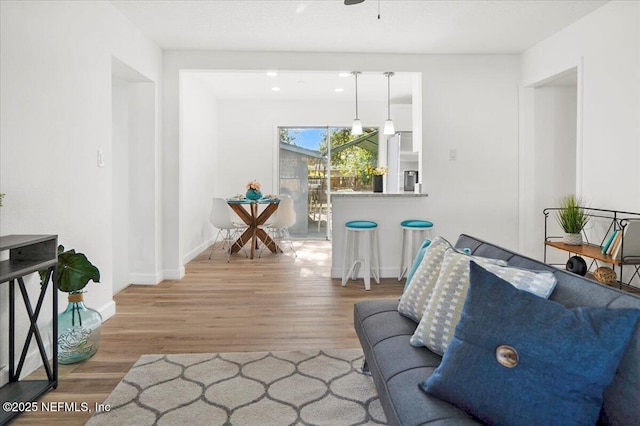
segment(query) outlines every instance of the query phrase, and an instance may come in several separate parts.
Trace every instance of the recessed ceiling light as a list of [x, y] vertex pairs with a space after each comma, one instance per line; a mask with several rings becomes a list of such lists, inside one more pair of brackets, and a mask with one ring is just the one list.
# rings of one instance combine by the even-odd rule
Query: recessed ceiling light
[[339, 77], [348, 77], [352, 74], [349, 72], [341, 72], [337, 75], [339, 75]]
[[335, 88], [334, 91], [337, 92], [343, 92], [344, 90], [344, 88], [338, 87], [340, 88]]
[[280, 91], [280, 87], [272, 87], [271, 90], [274, 91]]
[[271, 77], [275, 77], [279, 74], [275, 71], [267, 71], [267, 76]]

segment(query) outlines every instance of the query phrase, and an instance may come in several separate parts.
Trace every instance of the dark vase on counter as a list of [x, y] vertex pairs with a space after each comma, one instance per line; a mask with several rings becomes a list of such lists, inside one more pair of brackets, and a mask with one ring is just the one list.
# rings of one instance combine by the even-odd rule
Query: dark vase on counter
[[373, 178], [373, 192], [376, 193], [382, 193], [383, 191], [383, 176], [381, 175], [374, 175]]

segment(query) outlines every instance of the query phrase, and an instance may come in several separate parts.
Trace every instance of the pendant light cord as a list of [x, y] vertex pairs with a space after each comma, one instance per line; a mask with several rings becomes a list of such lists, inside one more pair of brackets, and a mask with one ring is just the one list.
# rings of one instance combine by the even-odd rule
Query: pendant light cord
[[389, 73], [387, 74], [388, 86], [388, 120], [390, 120], [390, 80], [391, 74]]
[[387, 76], [388, 84], [388, 120], [390, 120], [390, 79], [394, 74], [394, 72], [387, 72], [383, 73]]
[[358, 114], [358, 85], [357, 80], [360, 73], [359, 71], [355, 71], [351, 74], [353, 74], [355, 78], [355, 103], [356, 119], [360, 118], [359, 117]]

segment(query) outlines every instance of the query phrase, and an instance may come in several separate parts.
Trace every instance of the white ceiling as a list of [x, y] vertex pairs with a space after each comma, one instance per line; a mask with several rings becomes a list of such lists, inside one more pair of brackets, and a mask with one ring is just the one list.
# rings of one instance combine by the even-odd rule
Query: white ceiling
[[[164, 50], [274, 51], [452, 54], [518, 54], [608, 2], [591, 0], [482, 0], [451, 1], [435, 0], [367, 0], [357, 5], [346, 6], [340, 0], [110, 0], [138, 28]], [[306, 100], [342, 100], [352, 102], [355, 94], [353, 77], [342, 78], [337, 76], [339, 69], [332, 73], [319, 73], [279, 70], [278, 77], [267, 77], [264, 72], [208, 72], [198, 75], [219, 98], [244, 98]], [[365, 73], [359, 79], [359, 97], [362, 101], [386, 99], [386, 79], [381, 73]], [[391, 103], [410, 103], [412, 73], [401, 73], [391, 78]], [[281, 87], [279, 92], [270, 91], [273, 86]], [[345, 88], [339, 94], [333, 90], [339, 87]], [[378, 5], [382, 16], [378, 20]]]
[[[207, 49], [229, 51], [275, 51], [464, 54], [512, 54], [521, 52], [603, 5], [607, 1], [527, 0], [442, 1], [438, 0], [369, 0], [357, 5], [345, 6], [342, 0], [135, 0], [112, 0], [113, 4], [139, 28], [164, 49]], [[379, 3], [381, 18], [377, 19]]]
[[[355, 80], [353, 75], [341, 76], [339, 72], [317, 72], [283, 71], [279, 70], [276, 76], [268, 76], [266, 72], [238, 71], [213, 72], [209, 71], [191, 72], [186, 73], [191, 77], [200, 79], [218, 99], [254, 99], [277, 100], [303, 100], [343, 102], [353, 102], [355, 98]], [[358, 101], [368, 101], [387, 102], [387, 77], [379, 72], [363, 72], [358, 78]], [[412, 79], [419, 76], [419, 73], [404, 73], [396, 73], [391, 77], [390, 84], [391, 103], [411, 104]], [[272, 87], [279, 87], [279, 91], [272, 91]], [[339, 87], [343, 91], [336, 91]]]

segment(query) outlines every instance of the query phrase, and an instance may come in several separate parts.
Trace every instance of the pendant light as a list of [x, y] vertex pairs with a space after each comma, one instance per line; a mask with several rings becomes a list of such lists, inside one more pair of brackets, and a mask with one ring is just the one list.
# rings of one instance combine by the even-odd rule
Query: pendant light
[[362, 73], [358, 71], [351, 72], [355, 78], [355, 108], [356, 116], [353, 122], [351, 131], [352, 135], [357, 136], [362, 134], [363, 132], [361, 121], [358, 117], [358, 86], [357, 82], [358, 76]]
[[386, 72], [383, 74], [387, 76], [388, 84], [388, 117], [384, 124], [383, 133], [383, 135], [394, 135], [395, 133], [394, 125], [392, 120], [390, 116], [390, 78], [395, 74], [392, 72]]

